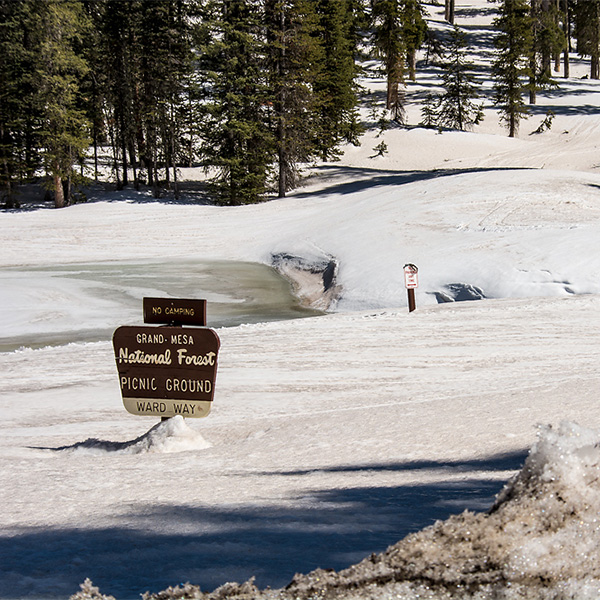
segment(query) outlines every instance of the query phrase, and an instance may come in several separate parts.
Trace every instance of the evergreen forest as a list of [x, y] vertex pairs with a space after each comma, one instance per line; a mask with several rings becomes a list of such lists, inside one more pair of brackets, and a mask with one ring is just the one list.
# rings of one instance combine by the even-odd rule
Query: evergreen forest
[[[378, 61], [387, 86], [383, 123], [404, 125], [405, 82], [419, 77], [417, 52], [443, 67], [442, 93], [428, 96], [422, 105], [423, 126], [466, 130], [477, 124], [481, 116], [464, 34], [456, 28], [444, 39], [427, 27], [428, 2], [421, 0], [0, 0], [0, 191], [3, 207], [18, 207], [18, 187], [30, 181], [43, 181], [57, 208], [76, 202], [79, 185], [99, 178], [101, 162], [107, 163], [116, 188], [147, 186], [157, 198], [167, 189], [178, 193], [178, 168], [195, 165], [207, 169], [207, 191], [213, 201], [224, 206], [256, 203], [274, 195], [281, 197], [298, 185], [302, 164], [335, 160], [345, 143], [359, 144], [363, 126], [359, 114], [361, 65], [367, 57]], [[558, 85], [551, 75], [561, 63], [564, 76], [569, 77], [569, 50], [591, 58], [590, 78], [600, 78], [600, 0], [495, 0], [495, 56], [492, 73], [496, 105], [510, 137], [517, 135], [519, 122], [542, 88]], [[451, 26], [460, 0], [437, 0], [445, 3], [445, 17]]]

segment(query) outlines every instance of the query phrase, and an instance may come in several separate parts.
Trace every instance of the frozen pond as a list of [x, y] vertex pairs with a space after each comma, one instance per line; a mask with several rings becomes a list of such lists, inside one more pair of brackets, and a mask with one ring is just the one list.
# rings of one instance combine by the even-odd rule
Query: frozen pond
[[0, 351], [10, 351], [20, 347], [39, 347], [74, 342], [108, 340], [117, 326], [143, 324], [142, 297], [206, 298], [208, 325], [213, 328], [266, 321], [272, 321], [311, 316], [320, 313], [302, 307], [292, 293], [289, 283], [274, 270], [266, 265], [247, 262], [171, 260], [167, 261], [117, 261], [46, 267], [5, 268], [0, 271], [0, 300], [3, 310], [0, 315]]

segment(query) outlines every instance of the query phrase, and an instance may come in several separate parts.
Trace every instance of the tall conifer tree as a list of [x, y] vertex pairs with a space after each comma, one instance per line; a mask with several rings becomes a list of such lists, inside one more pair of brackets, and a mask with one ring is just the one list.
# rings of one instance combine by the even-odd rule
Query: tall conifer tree
[[391, 113], [393, 119], [400, 122], [404, 122], [404, 96], [401, 88], [404, 80], [406, 48], [403, 37], [403, 27], [398, 0], [375, 0], [372, 13], [373, 18], [374, 44], [376, 52], [384, 64], [387, 83], [386, 98], [386, 107]]
[[26, 43], [28, 20], [29, 3], [23, 0], [0, 0], [0, 64], [0, 184], [4, 192], [5, 206], [12, 208], [17, 205], [14, 186], [25, 177], [28, 169], [25, 158], [27, 154], [27, 143], [25, 135], [27, 123], [33, 116], [27, 108], [33, 106], [33, 91], [31, 79], [29, 52]]
[[134, 148], [138, 140], [140, 118], [138, 98], [140, 93], [140, 59], [141, 51], [139, 46], [141, 4], [140, 0], [129, 0], [125, 2], [118, 0], [106, 0], [102, 4], [102, 15], [101, 31], [102, 49], [97, 57], [100, 62], [96, 71], [106, 99], [107, 120], [109, 124], [109, 136], [113, 151], [113, 169], [118, 188], [128, 185], [128, 175], [130, 163], [135, 163], [135, 155]]
[[322, 57], [314, 83], [317, 117], [317, 130], [315, 144], [322, 159], [327, 160], [339, 156], [338, 146], [344, 141], [357, 144], [359, 136], [362, 130], [359, 122], [357, 109], [358, 97], [355, 81], [357, 70], [355, 62], [353, 40], [351, 33], [354, 26], [354, 16], [348, 0], [314, 0], [319, 22], [317, 35], [321, 45]]
[[304, 0], [265, 0], [265, 20], [267, 24], [267, 71], [269, 75], [269, 92], [271, 99], [268, 104], [272, 109], [272, 127], [276, 148], [278, 197], [282, 197], [298, 184], [298, 163], [308, 161], [315, 156], [315, 148], [310, 132], [315, 126], [313, 86], [315, 81], [315, 66], [318, 62], [320, 50], [314, 35], [317, 24], [312, 2]]
[[267, 124], [270, 98], [266, 77], [263, 68], [266, 51], [263, 33], [261, 3], [251, 0], [221, 0], [208, 3], [205, 25], [208, 29], [206, 36], [207, 44], [203, 50], [202, 67], [206, 92], [206, 116], [203, 123], [202, 138], [202, 151], [207, 164], [217, 169], [217, 175], [213, 178], [211, 187], [219, 202], [226, 205], [238, 205], [258, 202], [263, 199], [266, 192], [275, 144], [272, 132]]
[[560, 12], [555, 3], [551, 3], [547, 0], [531, 0], [531, 31], [532, 35], [530, 55], [529, 84], [529, 104], [535, 104], [537, 91], [548, 87], [554, 84], [551, 74], [551, 67], [552, 57], [560, 53], [564, 45], [564, 35], [559, 24], [559, 18]]
[[427, 35], [427, 25], [424, 16], [424, 11], [420, 0], [401, 0], [401, 7], [400, 14], [402, 25], [402, 35], [406, 52], [406, 59], [409, 75], [409, 77], [413, 82], [416, 78], [416, 56], [417, 52], [423, 44]]
[[165, 179], [168, 186], [172, 185], [170, 175], [172, 169], [175, 182], [175, 194], [178, 195], [176, 162], [180, 152], [179, 142], [182, 132], [182, 114], [185, 110], [183, 90], [191, 68], [191, 50], [190, 27], [187, 10], [188, 4], [182, 0], [163, 0], [159, 2], [152, 0], [142, 0], [141, 12], [140, 73], [142, 95], [140, 99], [142, 121], [144, 125], [146, 153], [149, 171], [154, 168], [152, 179], [155, 185], [155, 195], [157, 195], [158, 167], [159, 163], [165, 166]]
[[575, 24], [575, 35], [577, 42], [577, 52], [582, 56], [586, 55], [591, 57], [590, 76], [593, 79], [600, 79], [600, 0], [576, 0], [573, 7]]
[[466, 58], [466, 34], [455, 26], [451, 33], [446, 61], [444, 65], [443, 84], [445, 91], [440, 97], [436, 121], [438, 125], [463, 130], [470, 129], [482, 119], [483, 115], [480, 105], [476, 105], [474, 101], [478, 96], [471, 70], [473, 66]]
[[43, 3], [37, 3], [38, 15], [42, 37], [36, 79], [38, 86], [42, 120], [41, 132], [44, 149], [43, 155], [46, 171], [53, 181], [56, 208], [60, 208], [70, 201], [70, 185], [73, 172], [73, 167], [89, 144], [89, 124], [81, 107], [79, 95], [79, 84], [88, 67], [82, 56], [74, 50], [77, 45], [81, 46], [79, 40], [86, 22], [81, 3], [77, 0], [48, 0]]
[[501, 121], [505, 123], [511, 137], [516, 137], [520, 121], [527, 114], [527, 109], [523, 101], [523, 94], [526, 88], [526, 78], [530, 75], [529, 60], [532, 45], [530, 7], [525, 0], [500, 0], [499, 15], [494, 21], [494, 25], [499, 32], [495, 44], [499, 54], [493, 64], [495, 103], [499, 107]]

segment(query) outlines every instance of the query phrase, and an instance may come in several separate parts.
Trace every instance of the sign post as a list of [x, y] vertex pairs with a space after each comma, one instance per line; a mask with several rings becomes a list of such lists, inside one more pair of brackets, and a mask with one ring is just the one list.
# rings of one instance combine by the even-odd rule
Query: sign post
[[412, 262], [404, 265], [405, 286], [407, 290], [408, 298], [408, 304], [409, 312], [416, 310], [415, 290], [418, 286], [418, 268]]

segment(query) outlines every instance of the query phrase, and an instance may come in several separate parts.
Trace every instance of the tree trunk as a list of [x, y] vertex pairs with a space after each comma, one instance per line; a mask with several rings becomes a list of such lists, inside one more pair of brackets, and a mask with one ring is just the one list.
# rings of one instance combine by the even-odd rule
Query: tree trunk
[[72, 194], [72, 179], [70, 174], [65, 181], [64, 178], [62, 182], [63, 190], [63, 202], [64, 206], [68, 206], [71, 204]]
[[449, 22], [450, 24], [454, 24], [455, 2], [455, 0], [445, 0], [445, 20]]
[[9, 173], [8, 164], [5, 158], [3, 162], [4, 167], [4, 171], [6, 175], [6, 185], [5, 189], [6, 193], [6, 200], [5, 207], [9, 209], [15, 208], [16, 204], [14, 198], [13, 190], [11, 182], [11, 178]]
[[126, 146], [125, 140], [123, 140], [121, 152], [122, 152], [122, 163], [123, 179], [122, 186], [125, 187], [128, 185], [128, 166]]
[[177, 168], [175, 164], [173, 166], [173, 170], [174, 192], [174, 196], [176, 200], [179, 200], [180, 196], [179, 184], [177, 174]]
[[65, 204], [64, 190], [61, 175], [54, 175], [54, 180], [55, 202], [55, 208], [64, 208]]
[[[121, 109], [119, 113], [119, 122], [121, 149], [121, 156], [123, 176], [122, 187], [126, 187], [128, 184], [128, 172], [127, 151], [126, 128], [125, 126], [123, 110]], [[119, 137], [119, 132], [116, 132], [117, 138]]]
[[151, 168], [153, 172], [153, 194], [154, 198], [160, 198], [159, 181], [158, 171], [157, 156], [156, 150], [157, 149], [153, 148], [152, 155], [152, 159]]
[[591, 72], [590, 77], [595, 80], [600, 79], [600, 58], [597, 53], [591, 56]]
[[570, 9], [569, 0], [564, 0], [565, 4], [564, 21], [564, 31], [566, 39], [565, 42], [565, 46], [563, 54], [564, 72], [564, 78], [570, 78], [570, 55], [569, 55], [571, 47], [570, 34]]
[[412, 81], [416, 81], [416, 49], [410, 49], [407, 54], [407, 60], [409, 72], [409, 77]]
[[116, 139], [116, 135], [114, 126], [109, 126], [109, 131], [112, 150], [113, 169], [115, 174], [116, 182], [117, 189], [122, 189], [121, 185], [120, 176], [119, 166], [118, 147]]
[[398, 83], [391, 74], [388, 74], [387, 85], [387, 91], [386, 108], [392, 111], [398, 100]]
[[537, 16], [538, 4], [537, 0], [531, 0], [530, 15], [533, 26], [533, 43], [529, 60], [529, 68], [530, 72], [529, 79], [529, 105], [535, 105], [537, 100], [537, 52], [536, 48], [537, 42], [536, 43], [537, 33]]
[[97, 121], [94, 117], [93, 124], [93, 139], [94, 161], [94, 180], [97, 184], [98, 180], [98, 134]]
[[283, 78], [284, 62], [286, 58], [286, 49], [285, 28], [286, 24], [284, 7], [282, 5], [279, 9], [279, 14], [280, 46], [277, 69], [280, 82], [280, 89], [278, 95], [277, 135], [278, 139], [278, 197], [282, 198], [286, 196], [287, 188], [287, 164], [285, 148], [285, 124], [284, 120], [285, 104], [286, 99], [284, 87], [281, 82]]
[[590, 78], [595, 79], [600, 79], [600, 11], [600, 7], [597, 3], [595, 6], [595, 12], [594, 33], [592, 41], [591, 70]]
[[[3, 170], [5, 178], [6, 183], [5, 191], [6, 189], [6, 201], [5, 208], [14, 208], [14, 199], [13, 195], [12, 184], [11, 169], [9, 168], [9, 164], [8, 159], [6, 154], [4, 154], [2, 162]], [[2, 128], [0, 131], [0, 140], [5, 146], [8, 137]]]
[[[282, 198], [286, 196], [287, 186], [287, 174], [285, 154], [282, 143], [278, 150], [278, 161], [279, 165], [278, 174], [278, 197]], [[279, 125], [279, 130], [283, 129], [281, 125]]]
[[535, 105], [537, 100], [537, 85], [535, 73], [536, 73], [536, 55], [535, 51], [533, 51], [530, 60], [529, 92], [529, 104]]

